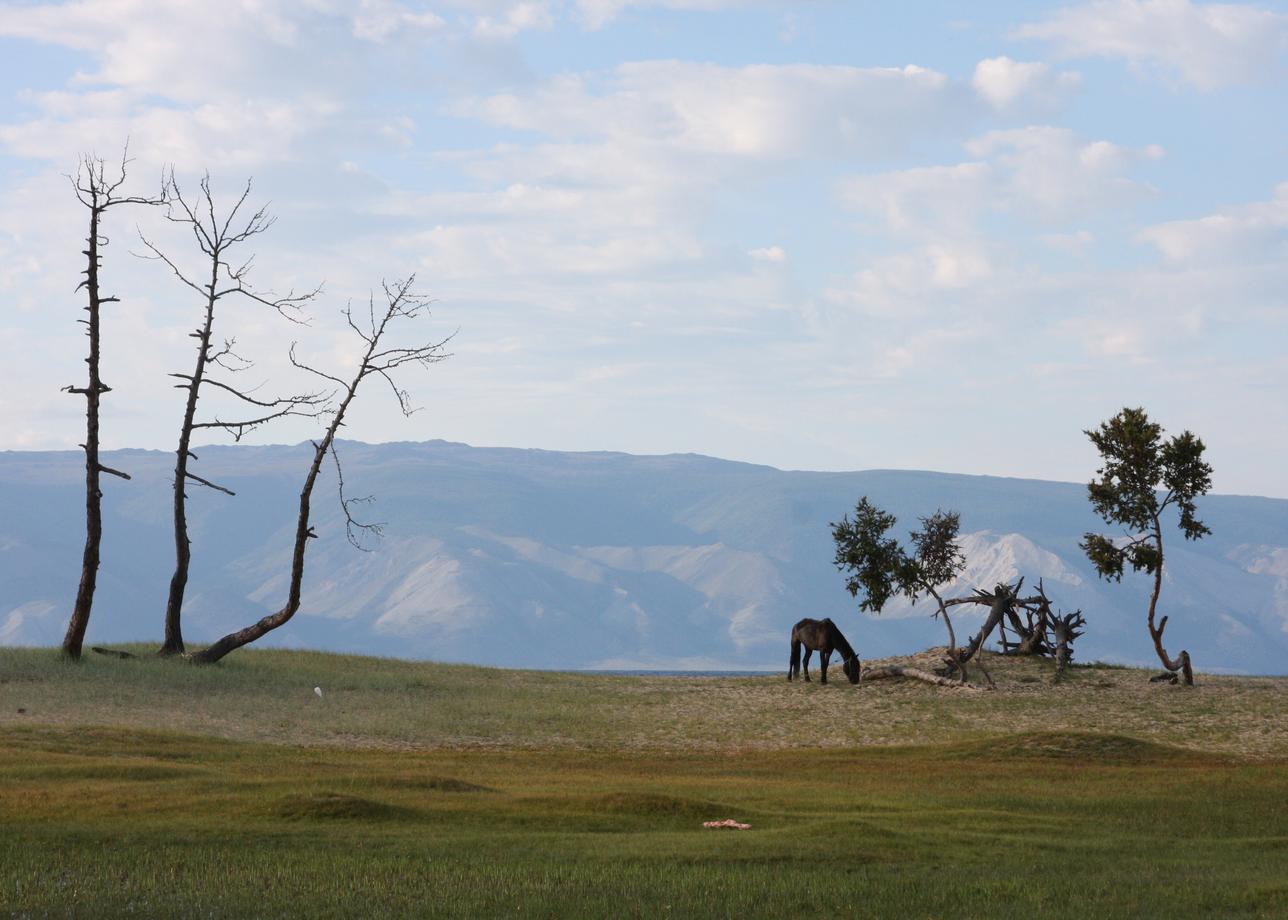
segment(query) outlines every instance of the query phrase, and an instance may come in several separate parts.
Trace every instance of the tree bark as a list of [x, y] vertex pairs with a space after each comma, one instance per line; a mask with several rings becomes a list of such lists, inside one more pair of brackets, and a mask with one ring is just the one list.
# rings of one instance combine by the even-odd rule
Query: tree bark
[[1155, 620], [1157, 603], [1161, 593], [1164, 559], [1163, 544], [1160, 518], [1155, 514], [1154, 521], [1154, 537], [1158, 553], [1157, 563], [1154, 573], [1154, 584], [1149, 605], [1147, 624], [1157, 654], [1164, 667], [1174, 674], [1179, 671], [1183, 673], [1183, 682], [1187, 685], [1193, 685], [1193, 673], [1188, 651], [1182, 650], [1176, 659], [1171, 659], [1163, 645], [1163, 634], [1169, 618], [1164, 615], [1156, 627]]
[[1009, 586], [998, 584], [991, 595], [979, 591], [970, 597], [950, 599], [944, 602], [945, 607], [960, 604], [970, 603], [990, 606], [990, 612], [984, 623], [966, 647], [956, 649], [954, 658], [963, 663], [968, 662], [979, 652], [993, 631], [1014, 606], [1018, 599], [1019, 585], [1013, 591]]
[[315, 453], [300, 494], [296, 530], [287, 602], [282, 608], [251, 625], [221, 638], [211, 645], [191, 656], [192, 662], [205, 664], [217, 662], [231, 652], [258, 639], [289, 621], [299, 610], [307, 542], [316, 536], [310, 524], [310, 507], [311, 495], [323, 461], [342, 422], [343, 416], [355, 394], [357, 381], [351, 387], [321, 441], [315, 443]]
[[174, 480], [173, 518], [176, 564], [170, 583], [164, 622], [164, 641], [159, 653], [164, 656], [182, 654], [186, 651], [182, 635], [182, 608], [191, 559], [191, 542], [188, 536], [186, 516], [186, 487], [189, 476], [188, 463], [191, 456], [190, 446], [197, 405], [209, 355], [215, 305], [217, 300], [219, 261], [219, 248], [215, 247], [212, 259], [211, 276], [207, 291], [204, 325], [194, 334], [198, 341], [197, 358], [187, 386], [188, 393], [176, 456]]
[[128, 474], [101, 464], [99, 455], [100, 441], [99, 429], [101, 396], [112, 389], [102, 382], [100, 370], [101, 342], [101, 309], [106, 304], [117, 302], [118, 298], [102, 296], [100, 280], [100, 248], [108, 242], [101, 236], [103, 215], [111, 207], [122, 204], [160, 204], [163, 198], [118, 197], [116, 193], [126, 181], [128, 150], [123, 155], [118, 178], [107, 179], [103, 160], [83, 156], [72, 184], [76, 197], [90, 212], [85, 278], [76, 288], [87, 291], [86, 321], [89, 349], [87, 358], [88, 382], [84, 388], [69, 385], [64, 391], [86, 397], [86, 440], [82, 446], [86, 455], [86, 539], [82, 557], [82, 569], [76, 597], [62, 645], [62, 655], [69, 660], [80, 660], [95, 593], [102, 535], [101, 474], [105, 473], [129, 480]]
[[100, 338], [99, 225], [102, 212], [98, 189], [92, 191], [85, 286], [88, 294], [88, 322], [89, 352], [86, 362], [88, 366], [88, 384], [84, 392], [86, 399], [86, 440], [83, 446], [86, 458], [86, 539], [83, 551], [81, 575], [73, 609], [62, 645], [62, 655], [72, 660], [79, 660], [91, 612], [100, 560], [100, 548], [102, 532], [99, 450], [99, 418], [100, 396], [104, 389], [100, 376]]
[[[390, 372], [408, 364], [430, 365], [445, 358], [442, 348], [446, 341], [410, 347], [381, 347], [381, 341], [391, 320], [414, 318], [426, 312], [429, 301], [411, 292], [414, 275], [394, 285], [384, 284], [384, 290], [388, 303], [383, 316], [375, 313], [373, 303], [369, 312], [370, 326], [365, 330], [356, 324], [351, 307], [344, 311], [349, 326], [367, 345], [352, 379], [347, 382], [298, 362], [291, 351], [291, 361], [295, 366], [340, 385], [344, 394], [321, 441], [314, 443], [315, 452], [300, 493], [287, 601], [280, 609], [245, 628], [224, 636], [207, 648], [190, 656], [194, 663], [215, 663], [233, 651], [258, 639], [289, 621], [299, 609], [308, 540], [316, 536], [310, 523], [311, 496], [322, 464], [328, 452], [333, 450], [334, 439], [363, 380], [373, 374], [383, 377], [392, 389], [405, 416], [415, 411], [409, 404], [409, 395], [395, 384]], [[353, 524], [346, 501], [340, 497], [347, 523]], [[337, 460], [337, 477], [342, 481]]]

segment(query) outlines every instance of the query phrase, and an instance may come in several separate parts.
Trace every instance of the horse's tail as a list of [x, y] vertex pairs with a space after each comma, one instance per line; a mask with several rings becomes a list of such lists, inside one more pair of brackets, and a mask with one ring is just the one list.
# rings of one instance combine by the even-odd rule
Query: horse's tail
[[794, 629], [791, 635], [788, 680], [793, 680], [795, 675], [799, 673], [800, 669], [801, 647], [801, 642]]

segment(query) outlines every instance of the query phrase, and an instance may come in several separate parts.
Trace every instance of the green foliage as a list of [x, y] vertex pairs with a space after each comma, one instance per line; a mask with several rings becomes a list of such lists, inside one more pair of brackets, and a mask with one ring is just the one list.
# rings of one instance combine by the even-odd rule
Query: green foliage
[[1102, 578], [1120, 580], [1126, 566], [1153, 574], [1163, 563], [1161, 516], [1166, 508], [1175, 504], [1180, 514], [1180, 527], [1187, 539], [1197, 539], [1211, 532], [1196, 516], [1195, 498], [1210, 491], [1212, 469], [1202, 458], [1204, 443], [1189, 431], [1165, 441], [1161, 426], [1151, 421], [1143, 408], [1126, 408], [1097, 428], [1085, 432], [1099, 451], [1103, 463], [1088, 487], [1088, 496], [1096, 512], [1109, 524], [1123, 525], [1128, 531], [1126, 539], [1116, 540], [1093, 533], [1086, 533], [1081, 546]]
[[894, 539], [886, 535], [896, 522], [895, 517], [877, 507], [864, 495], [857, 504], [852, 521], [849, 516], [831, 525], [836, 548], [834, 563], [841, 571], [848, 572], [846, 586], [853, 597], [861, 597], [860, 610], [879, 613], [893, 595], [902, 594], [914, 602], [922, 594], [954, 580], [966, 564], [956, 542], [960, 522], [958, 513], [939, 510], [929, 517], [921, 518], [921, 528], [909, 535], [914, 550], [910, 554]]
[[933, 515], [921, 519], [921, 529], [910, 534], [910, 538], [915, 548], [914, 557], [918, 581], [928, 589], [953, 581], [964, 568], [966, 561], [956, 542], [960, 525], [959, 513], [937, 510]]
[[847, 515], [841, 522], [831, 524], [836, 548], [834, 563], [841, 571], [848, 572], [846, 587], [852, 596], [860, 599], [860, 610], [880, 612], [889, 599], [904, 588], [910, 564], [908, 557], [895, 539], [885, 536], [896, 522], [896, 518], [876, 507], [864, 495], [857, 504], [852, 521]]
[[1201, 459], [1205, 448], [1202, 441], [1187, 430], [1163, 445], [1162, 458], [1164, 474], [1163, 483], [1180, 511], [1180, 525], [1187, 539], [1195, 540], [1212, 532], [1196, 518], [1194, 498], [1211, 490], [1212, 467]]

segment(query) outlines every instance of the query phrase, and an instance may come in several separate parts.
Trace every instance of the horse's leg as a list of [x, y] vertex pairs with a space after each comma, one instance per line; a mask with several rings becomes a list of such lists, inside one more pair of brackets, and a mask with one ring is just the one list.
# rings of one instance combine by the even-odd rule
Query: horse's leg
[[820, 656], [821, 683], [825, 685], [827, 684], [827, 671], [830, 655], [830, 651], [826, 650], [821, 650]]
[[813, 651], [812, 649], [806, 646], [804, 651], [803, 670], [803, 677], [806, 682], [810, 682], [811, 679], [809, 675], [809, 664]]

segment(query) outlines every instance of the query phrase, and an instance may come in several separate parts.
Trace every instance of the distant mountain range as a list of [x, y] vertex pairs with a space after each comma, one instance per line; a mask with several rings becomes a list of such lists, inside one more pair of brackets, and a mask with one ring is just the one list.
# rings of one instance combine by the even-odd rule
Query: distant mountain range
[[[865, 494], [898, 516], [901, 535], [938, 507], [960, 511], [968, 569], [956, 591], [1026, 576], [1030, 584], [1042, 576], [1057, 607], [1083, 609], [1089, 625], [1076, 657], [1153, 665], [1154, 657], [1143, 624], [1149, 580], [1129, 574], [1119, 586], [1099, 580], [1076, 545], [1085, 531], [1101, 529], [1079, 484], [905, 471], [794, 472], [694, 455], [644, 456], [485, 448], [435, 441], [425, 443], [339, 444], [348, 492], [377, 498], [359, 511], [385, 523], [385, 538], [363, 553], [346, 543], [330, 468], [314, 497], [319, 538], [310, 546], [302, 610], [265, 643], [353, 652], [534, 668], [786, 668], [788, 629], [800, 616], [833, 617], [865, 658], [909, 652], [943, 642], [943, 630], [922, 611], [897, 606], [878, 617], [859, 614], [834, 566], [830, 527]], [[1189, 648], [1199, 670], [1288, 673], [1288, 500], [1212, 495], [1199, 503], [1213, 536], [1192, 544], [1171, 532], [1163, 600], [1170, 649]], [[237, 491], [233, 499], [196, 486], [189, 491], [194, 558], [185, 619], [186, 638], [198, 644], [245, 624], [282, 604], [298, 492], [311, 446], [200, 448], [199, 474]], [[83, 455], [79, 452], [0, 452], [0, 643], [54, 645], [60, 641], [77, 583], [83, 535]], [[161, 451], [122, 450], [108, 453], [104, 462], [135, 477], [106, 482], [103, 564], [88, 639], [95, 644], [159, 638], [172, 557], [169, 484], [174, 457]]]

